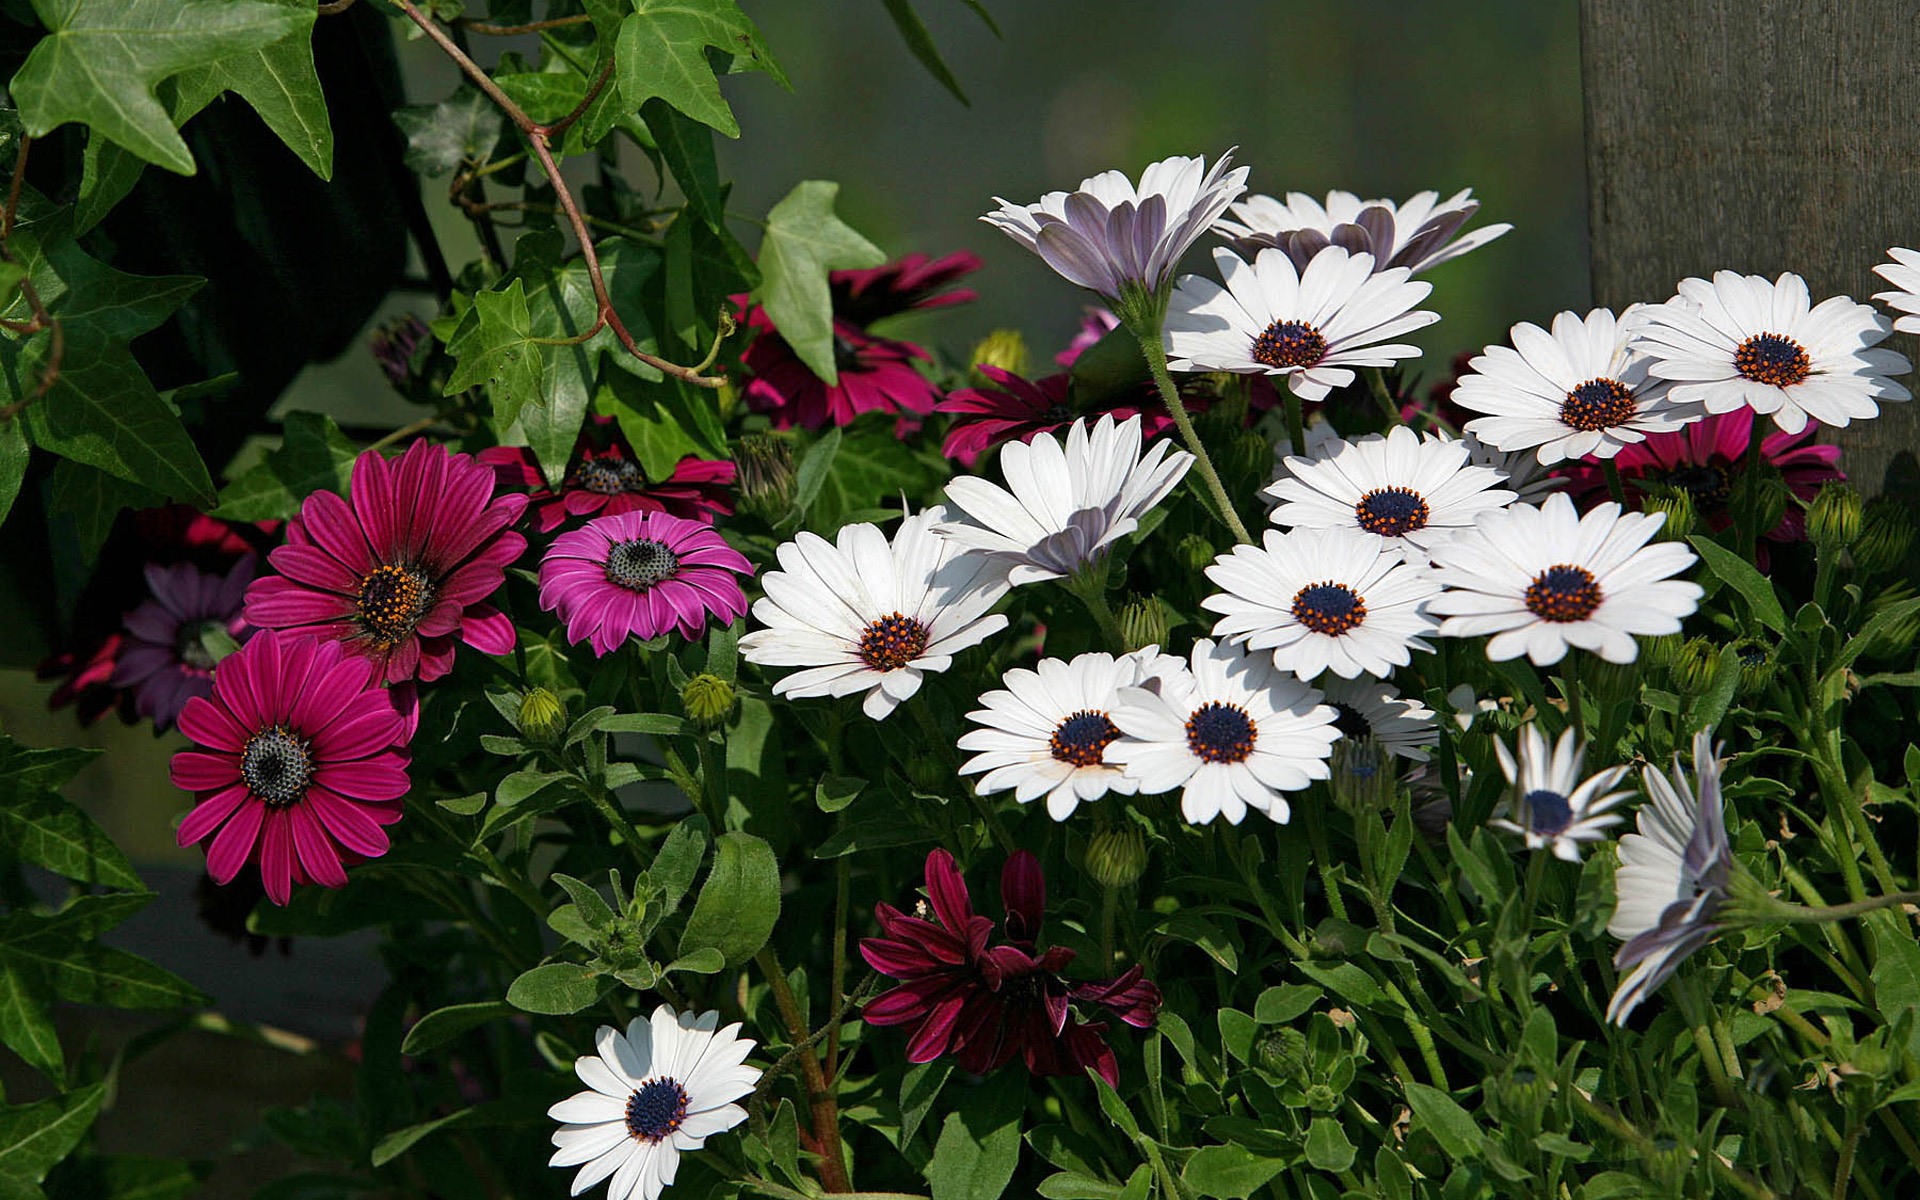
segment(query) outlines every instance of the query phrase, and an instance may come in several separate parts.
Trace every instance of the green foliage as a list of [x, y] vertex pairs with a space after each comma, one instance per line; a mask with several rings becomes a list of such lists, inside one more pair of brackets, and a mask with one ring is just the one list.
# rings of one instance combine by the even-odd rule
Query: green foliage
[[763, 279], [759, 297], [784, 338], [804, 364], [830, 385], [837, 380], [833, 343], [832, 312], [827, 276], [831, 270], [875, 267], [886, 261], [883, 252], [839, 219], [833, 211], [839, 185], [824, 181], [803, 181], [770, 210], [758, 260]]

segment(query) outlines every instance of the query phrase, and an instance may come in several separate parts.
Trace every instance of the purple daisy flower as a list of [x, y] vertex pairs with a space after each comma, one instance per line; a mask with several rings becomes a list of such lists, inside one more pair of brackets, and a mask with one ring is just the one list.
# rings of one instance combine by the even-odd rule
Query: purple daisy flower
[[713, 614], [728, 625], [747, 611], [747, 601], [735, 575], [752, 575], [752, 565], [708, 525], [658, 512], [629, 512], [594, 519], [581, 529], [558, 536], [541, 561], [539, 604], [564, 620], [569, 643], [590, 640], [597, 656], [610, 653], [632, 634], [648, 640], [675, 628], [687, 639], [697, 638]]
[[256, 567], [256, 558], [249, 553], [223, 575], [201, 571], [188, 562], [167, 566], [149, 564], [145, 571], [150, 598], [126, 615], [127, 640], [116, 662], [111, 686], [132, 690], [139, 714], [151, 718], [158, 733], [171, 729], [189, 698], [211, 696], [214, 653], [205, 643], [209, 633], [221, 633], [237, 641], [246, 627], [240, 612]]

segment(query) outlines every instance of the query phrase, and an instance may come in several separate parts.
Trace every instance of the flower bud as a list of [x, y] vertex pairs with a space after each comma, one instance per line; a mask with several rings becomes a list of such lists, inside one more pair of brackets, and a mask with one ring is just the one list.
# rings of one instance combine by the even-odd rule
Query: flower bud
[[1223, 437], [1230, 436], [1244, 430], [1249, 407], [1246, 382], [1232, 373], [1219, 373], [1208, 377], [1219, 396], [1197, 419], [1196, 424], [1203, 435]]
[[1657, 669], [1669, 666], [1674, 660], [1685, 639], [1682, 634], [1673, 633], [1648, 637], [1640, 638], [1640, 657], [1646, 666]]
[[1219, 465], [1225, 477], [1235, 482], [1256, 484], [1264, 482], [1270, 472], [1273, 460], [1272, 448], [1264, 436], [1247, 429], [1234, 438], [1221, 458]]
[[[1872, 658], [1890, 657], [1908, 651], [1920, 637], [1920, 614], [1912, 614], [1885, 627], [1868, 641], [1862, 652], [1863, 657]], [[1882, 590], [1868, 602], [1866, 619], [1870, 620], [1889, 607], [1913, 599], [1915, 595], [1914, 589], [1902, 582], [1897, 582]]]
[[1122, 606], [1118, 615], [1119, 629], [1128, 652], [1142, 650], [1149, 646], [1165, 646], [1169, 635], [1169, 623], [1166, 610], [1155, 597], [1135, 597]]
[[1189, 573], [1198, 575], [1215, 561], [1216, 551], [1212, 543], [1199, 533], [1189, 533], [1181, 538], [1175, 547], [1175, 557], [1181, 567]]
[[975, 383], [984, 385], [992, 382], [977, 370], [983, 366], [990, 366], [1015, 375], [1025, 375], [1028, 363], [1028, 349], [1023, 336], [1017, 329], [994, 329], [974, 347], [969, 360], [969, 367]]
[[549, 743], [557, 740], [564, 731], [566, 723], [566, 710], [559, 698], [545, 687], [534, 687], [521, 697], [516, 723], [523, 735], [534, 742]]
[[416, 351], [427, 336], [429, 328], [416, 314], [405, 313], [382, 324], [371, 336], [371, 353], [394, 387], [406, 391], [414, 371], [413, 360]]
[[1304, 1033], [1289, 1026], [1273, 1030], [1260, 1039], [1255, 1049], [1255, 1061], [1260, 1068], [1276, 1076], [1287, 1078], [1303, 1075], [1308, 1067], [1308, 1050]]
[[1720, 648], [1705, 638], [1697, 637], [1689, 640], [1681, 646], [1670, 665], [1670, 672], [1674, 688], [1683, 695], [1690, 697], [1700, 696], [1712, 689], [1721, 668]]
[[[1793, 501], [1792, 493], [1776, 475], [1765, 480], [1759, 489], [1755, 503], [1756, 519], [1753, 527], [1764, 535], [1777, 529]], [[1739, 492], [1736, 488], [1735, 499], [1737, 504]]]
[[1655, 541], [1683, 541], [1694, 532], [1696, 524], [1696, 512], [1691, 495], [1684, 491], [1672, 490], [1646, 497], [1642, 510], [1650, 514], [1661, 514], [1666, 518], [1655, 535]]
[[1331, 785], [1335, 800], [1354, 812], [1392, 809], [1398, 788], [1398, 778], [1390, 757], [1374, 737], [1363, 734], [1344, 737], [1334, 745], [1331, 760]]
[[1743, 638], [1733, 644], [1739, 664], [1740, 681], [1737, 694], [1744, 696], [1762, 692], [1775, 675], [1776, 658], [1771, 647], [1761, 640], [1750, 638]]
[[1897, 570], [1908, 564], [1914, 545], [1916, 529], [1905, 505], [1893, 496], [1878, 496], [1864, 506], [1861, 533], [1851, 549], [1855, 564], [1863, 573], [1876, 574]]
[[1822, 553], [1851, 546], [1860, 536], [1863, 517], [1863, 503], [1859, 493], [1844, 483], [1831, 482], [1823, 486], [1809, 507], [1806, 520], [1808, 538]]
[[1129, 823], [1101, 830], [1092, 838], [1084, 861], [1089, 874], [1102, 888], [1117, 889], [1134, 884], [1144, 873], [1148, 860], [1148, 849], [1143, 835], [1138, 827]]
[[772, 524], [786, 516], [791, 507], [795, 480], [794, 460], [790, 442], [774, 434], [757, 433], [744, 435], [739, 441], [736, 457], [741, 511]]
[[733, 709], [735, 698], [734, 688], [729, 683], [710, 673], [702, 673], [690, 679], [682, 689], [681, 699], [687, 715], [695, 724], [710, 727], [724, 722]]

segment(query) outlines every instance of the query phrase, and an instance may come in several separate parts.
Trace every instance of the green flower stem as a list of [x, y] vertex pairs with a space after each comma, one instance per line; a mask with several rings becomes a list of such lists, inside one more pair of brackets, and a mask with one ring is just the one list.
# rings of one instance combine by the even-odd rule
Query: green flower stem
[[1305, 821], [1316, 868], [1320, 876], [1330, 909], [1335, 917], [1344, 922], [1349, 920], [1348, 910], [1333, 873], [1332, 864], [1320, 803], [1305, 803], [1300, 806], [1305, 812]]
[[1739, 1107], [1739, 1097], [1726, 1071], [1725, 1065], [1708, 1023], [1706, 1014], [1711, 1007], [1704, 995], [1697, 974], [1687, 973], [1676, 981], [1675, 993], [1701, 1061], [1706, 1070], [1717, 1099], [1723, 1108], [1734, 1109]]
[[[798, 1057], [812, 1119], [816, 1170], [823, 1188], [829, 1193], [844, 1193], [852, 1190], [840, 1137], [837, 1098], [812, 1048], [808, 1046]], [[799, 1004], [771, 947], [762, 947], [755, 960], [765, 976], [791, 1041], [798, 1047], [808, 1043], [809, 1033]]]
[[1761, 530], [1757, 528], [1756, 511], [1760, 490], [1760, 466], [1767, 424], [1757, 412], [1753, 417], [1748, 448], [1744, 456], [1739, 500], [1735, 508], [1736, 535], [1741, 553], [1750, 561], [1755, 557], [1757, 543]]
[[1559, 679], [1560, 688], [1568, 704], [1569, 723], [1578, 730], [1582, 740], [1587, 740], [1588, 732], [1579, 681], [1579, 650], [1570, 648], [1562, 661]]
[[549, 907], [528, 882], [517, 873], [506, 868], [490, 848], [480, 842], [472, 846], [470, 851], [491, 877], [525, 905], [534, 916], [543, 920], [548, 915]]
[[696, 733], [700, 766], [700, 790], [705, 800], [700, 806], [707, 816], [716, 836], [725, 829], [724, 819], [727, 808], [727, 784], [724, 735], [710, 730]]
[[[1399, 404], [1395, 400], [1387, 386], [1382, 368], [1365, 368], [1363, 373], [1367, 383], [1369, 392], [1386, 418], [1389, 428], [1406, 423], [1402, 416]], [[1295, 453], [1304, 453], [1304, 449], [1300, 448]]]
[[641, 871], [650, 867], [650, 859], [645, 855], [636, 829], [605, 787], [591, 784], [586, 788], [589, 800], [627, 846]]
[[1138, 340], [1161, 397], [1185, 444], [1195, 457], [1195, 466], [1227, 526], [1239, 543], [1250, 543], [1252, 539], [1223, 485], [1218, 473], [1187, 412], [1169, 372], [1165, 351], [1161, 343], [1158, 316], [1153, 317], [1150, 325], [1141, 323], [1137, 315], [1130, 320], [1127, 312], [1121, 310], [1118, 314]]
[[1626, 509], [1627, 501], [1624, 487], [1616, 460], [1612, 457], [1601, 459], [1603, 472], [1611, 500]]
[[1387, 980], [1381, 980], [1383, 990], [1389, 998], [1403, 1009], [1403, 1020], [1410, 1032], [1420, 1053], [1433, 1086], [1444, 1092], [1451, 1092], [1450, 1086], [1431, 1031], [1418, 1015], [1416, 1010], [1396, 984]]
[[[1632, 1146], [1644, 1157], [1650, 1158], [1660, 1152], [1653, 1140], [1620, 1114], [1593, 1100], [1577, 1087], [1568, 1093], [1572, 1104], [1581, 1114]], [[1717, 1153], [1710, 1153], [1705, 1156], [1709, 1168], [1751, 1200], [1778, 1200], [1776, 1193], [1745, 1172], [1729, 1163]]]
[[[835, 861], [835, 896], [831, 989], [834, 1005], [838, 1008], [844, 1001], [847, 958], [847, 918], [850, 901], [850, 856], [842, 854]], [[828, 1034], [824, 1074], [829, 1079], [838, 1079], [842, 1021], [836, 1020], [831, 1024]], [[836, 832], [843, 827], [845, 814], [844, 810], [835, 814]]]
[[1115, 960], [1114, 943], [1118, 889], [1113, 887], [1102, 887], [1100, 923], [1100, 949], [1104, 975], [1111, 977], [1115, 975]]
[[1307, 455], [1303, 398], [1288, 387], [1285, 394], [1285, 417], [1291, 454], [1301, 456]]
[[1094, 619], [1109, 650], [1116, 655], [1126, 652], [1125, 640], [1107, 595], [1108, 557], [1103, 553], [1096, 564], [1091, 564], [1068, 576], [1063, 582], [1066, 588], [1081, 601]]
[[[956, 772], [956, 780], [959, 787], [978, 812], [1003, 853], [1010, 856], [1018, 849], [1018, 845], [998, 813], [989, 801], [978, 793], [971, 780], [959, 777]], [[935, 723], [921, 692], [909, 699], [904, 706], [911, 711], [929, 747], [951, 763], [954, 753], [952, 733], [941, 731]]]

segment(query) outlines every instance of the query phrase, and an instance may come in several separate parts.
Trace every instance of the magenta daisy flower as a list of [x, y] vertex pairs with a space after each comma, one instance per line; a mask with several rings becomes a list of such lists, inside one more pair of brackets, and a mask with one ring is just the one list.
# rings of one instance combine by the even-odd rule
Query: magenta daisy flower
[[287, 904], [293, 884], [310, 882], [337, 888], [346, 884], [345, 863], [382, 856], [390, 845], [384, 827], [401, 819], [413, 722], [381, 684], [376, 666], [340, 642], [263, 630], [217, 666], [210, 696], [189, 699], [179, 717], [180, 728], [197, 746], [173, 755], [170, 774], [176, 786], [196, 794], [196, 806], [180, 824], [176, 839], [183, 848], [207, 840], [207, 870], [216, 882], [226, 884], [249, 862], [257, 864], [264, 890], [277, 904]]
[[972, 301], [978, 295], [970, 288], [946, 290], [951, 284], [981, 267], [979, 256], [963, 250], [934, 260], [923, 254], [913, 254], [876, 268], [832, 271], [829, 282], [833, 310], [838, 317], [861, 326], [908, 310], [935, 308]]
[[704, 523], [733, 512], [730, 493], [737, 472], [734, 462], [682, 457], [668, 478], [651, 481], [630, 451], [616, 440], [601, 449], [584, 443], [580, 457], [563, 481], [558, 495], [549, 490], [531, 449], [500, 446], [480, 450], [476, 459], [492, 469], [502, 489], [525, 489], [530, 495], [535, 527], [541, 533], [551, 532], [571, 517], [618, 514], [635, 511], [658, 511]]
[[[1081, 408], [1074, 407], [1069, 396], [1070, 376], [1064, 372], [1032, 381], [992, 365], [981, 364], [977, 369], [999, 387], [958, 389], [937, 405], [937, 411], [954, 414], [955, 420], [942, 447], [943, 455], [970, 467], [983, 452], [1007, 440], [1029, 441], [1038, 434], [1063, 430], [1083, 415], [1090, 421], [1109, 412], [1118, 421], [1137, 415], [1143, 420], [1143, 440], [1151, 440], [1174, 425], [1150, 385], [1136, 394]], [[1189, 401], [1190, 411], [1204, 410], [1206, 403], [1198, 398]]]
[[924, 415], [933, 409], [940, 396], [939, 388], [913, 365], [931, 359], [925, 350], [911, 343], [873, 336], [846, 320], [834, 321], [836, 383], [830, 386], [799, 359], [762, 309], [755, 307], [745, 320], [756, 335], [741, 360], [754, 375], [743, 394], [751, 410], [768, 414], [775, 428], [818, 428], [827, 425], [846, 425], [865, 412]]
[[245, 618], [255, 627], [291, 629], [345, 642], [349, 649], [374, 661], [386, 682], [437, 679], [451, 670], [456, 639], [486, 654], [507, 654], [516, 642], [511, 620], [484, 600], [502, 584], [505, 568], [525, 550], [525, 538], [507, 529], [524, 511], [529, 498], [516, 494], [493, 496], [493, 473], [470, 457], [418, 440], [392, 462], [369, 450], [355, 462], [348, 502], [325, 490], [312, 493], [287, 528], [287, 544], [273, 550], [268, 559], [281, 575], [257, 580], [248, 591]]
[[569, 643], [590, 640], [596, 655], [608, 655], [632, 634], [646, 640], [677, 628], [684, 638], [697, 638], [712, 614], [728, 625], [747, 611], [747, 602], [735, 574], [750, 575], [753, 567], [708, 525], [656, 512], [632, 512], [595, 519], [581, 529], [558, 536], [543, 558], [539, 572], [541, 608], [555, 612], [565, 624]]
[[212, 631], [237, 640], [245, 627], [240, 611], [258, 560], [249, 553], [223, 575], [203, 572], [188, 562], [167, 566], [148, 564], [145, 574], [151, 597], [126, 615], [127, 641], [118, 656], [111, 680], [112, 686], [132, 690], [139, 714], [151, 718], [158, 733], [171, 729], [189, 698], [211, 695], [214, 657], [205, 640]]
[[[1624, 481], [1629, 505], [1637, 508], [1646, 496], [1643, 485], [1662, 485], [1688, 492], [1699, 520], [1715, 532], [1733, 523], [1728, 501], [1737, 494], [1754, 417], [1750, 408], [1710, 415], [1679, 430], [1649, 435], [1643, 442], [1623, 448], [1614, 460]], [[1804, 502], [1812, 499], [1824, 483], [1846, 479], [1837, 466], [1840, 447], [1816, 444], [1817, 422], [1795, 434], [1774, 430], [1762, 440], [1761, 453], [1795, 497]], [[1584, 509], [1589, 501], [1604, 498], [1608, 488], [1597, 460], [1580, 460], [1563, 468], [1571, 493]], [[1804, 539], [1804, 512], [1789, 504], [1778, 525], [1764, 535], [1772, 541], [1791, 542]]]

